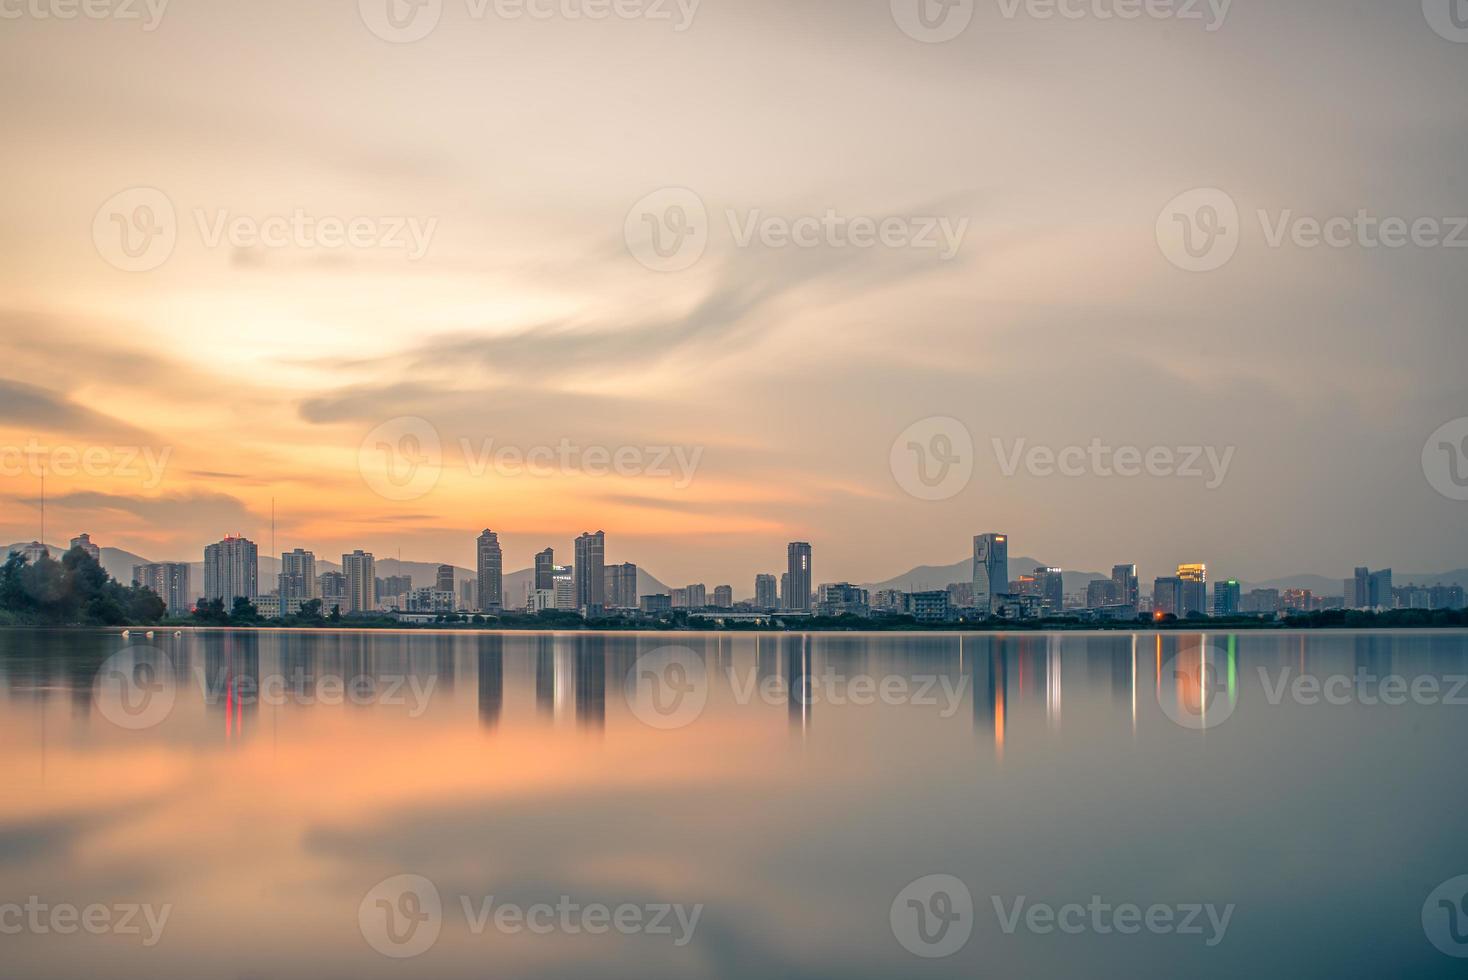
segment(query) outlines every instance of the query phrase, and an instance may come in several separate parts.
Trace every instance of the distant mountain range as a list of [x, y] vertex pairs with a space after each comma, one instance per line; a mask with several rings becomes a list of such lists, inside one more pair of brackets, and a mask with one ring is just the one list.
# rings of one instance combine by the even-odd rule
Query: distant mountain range
[[[919, 566], [903, 574], [881, 582], [862, 585], [869, 590], [894, 589], [905, 591], [929, 591], [945, 589], [951, 583], [972, 581], [972, 559], [965, 558], [953, 564], [938, 566]], [[1318, 596], [1338, 596], [1342, 594], [1345, 575], [1335, 578], [1316, 574], [1302, 573], [1280, 578], [1256, 582], [1241, 580], [1241, 590], [1246, 593], [1253, 589], [1308, 589]], [[1438, 573], [1412, 573], [1394, 572], [1393, 581], [1398, 586], [1410, 583], [1427, 586], [1461, 584], [1468, 585], [1468, 568]], [[1110, 578], [1109, 574], [1065, 570], [1063, 575], [1066, 594], [1083, 593], [1091, 580]], [[1048, 567], [1048, 563], [1026, 557], [1010, 558], [1010, 575], [1012, 579], [1039, 567]], [[1148, 575], [1142, 568], [1142, 592], [1149, 592], [1155, 575]]]

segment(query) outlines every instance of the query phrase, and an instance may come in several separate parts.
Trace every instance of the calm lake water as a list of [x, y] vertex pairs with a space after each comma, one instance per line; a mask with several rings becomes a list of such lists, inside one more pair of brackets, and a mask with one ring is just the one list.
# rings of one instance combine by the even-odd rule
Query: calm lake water
[[1448, 976], [1467, 969], [1468, 920], [1468, 784], [1468, 636], [1462, 633], [1072, 634], [1041, 636], [629, 634], [159, 633], [0, 631], [0, 973], [7, 977], [655, 977]]

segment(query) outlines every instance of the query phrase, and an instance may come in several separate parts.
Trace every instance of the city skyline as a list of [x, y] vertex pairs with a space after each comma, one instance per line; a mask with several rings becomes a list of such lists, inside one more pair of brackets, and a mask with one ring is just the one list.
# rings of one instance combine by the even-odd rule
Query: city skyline
[[[299, 32], [204, 5], [124, 44], [28, 18], [6, 23], [17, 86], [32, 94], [10, 121], [0, 326], [14, 341], [0, 384], [0, 540], [36, 538], [41, 482], [21, 459], [33, 440], [50, 464], [47, 492], [55, 518], [160, 561], [193, 554], [228, 528], [264, 541], [271, 497], [279, 501], [278, 541], [470, 564], [459, 530], [491, 515], [514, 562], [544, 540], [568, 541], [593, 522], [674, 580], [699, 575], [692, 553], [718, 551], [739, 582], [767, 568], [762, 556], [796, 539], [821, 540], [824, 567], [864, 581], [922, 562], [953, 558], [977, 516], [996, 515], [1034, 553], [1102, 571], [1122, 553], [1153, 569], [1204, 555], [1252, 580], [1349, 565], [1365, 554], [1395, 568], [1455, 568], [1468, 552], [1462, 501], [1440, 495], [1422, 474], [1423, 449], [1442, 424], [1468, 415], [1457, 367], [1468, 359], [1461, 249], [1272, 246], [1279, 216], [1449, 216], [1462, 210], [1461, 127], [1450, 99], [1463, 51], [1435, 35], [1416, 7], [1362, 9], [1327, 50], [1317, 50], [1319, 23], [1337, 24], [1335, 7], [1311, 0], [1284, 10], [1237, 12], [1224, 31], [1179, 30], [1162, 43], [1157, 23], [1009, 21], [986, 9], [960, 40], [928, 46], [903, 36], [885, 5], [790, 7], [759, 1], [714, 11], [684, 33], [614, 22], [615, 46], [566, 24], [448, 25], [422, 43], [384, 46], [353, 11], [302, 11]], [[749, 220], [819, 218], [833, 207], [843, 216], [968, 219], [959, 251], [738, 244]], [[436, 220], [427, 251], [213, 243], [221, 218], [260, 221], [301, 210], [313, 217]], [[1177, 269], [1158, 247], [1157, 217], [1176, 194], [1213, 186], [1228, 193], [1249, 229], [1231, 263], [1205, 274]], [[703, 258], [682, 272], [648, 270], [623, 240], [635, 204], [666, 187], [696, 192], [713, 226]], [[950, 500], [915, 499], [892, 476], [889, 453], [908, 427], [936, 417], [960, 421], [972, 439], [970, 483]], [[172, 203], [178, 239], [165, 264], [134, 273], [109, 262], [90, 232], [111, 198], [131, 188], [155, 188]], [[381, 496], [362, 479], [358, 454], [377, 428], [420, 417], [437, 433], [444, 469], [432, 490], [409, 501]], [[1031, 452], [1090, 447], [1211, 448], [1230, 465], [1213, 490], [1206, 453], [1198, 477], [1069, 476], [1030, 466]], [[554, 60], [579, 94], [547, 114], [479, 100]], [[808, 75], [811, 36], [825, 38], [819, 93], [785, 85], [776, 99], [739, 99], [746, 45], [755, 45], [774, 74]], [[671, 71], [680, 90], [590, 155], [577, 134], [602, 134], [636, 94], [664, 90]], [[1273, 81], [1241, 74], [1229, 52], [1257, 48], [1305, 51]], [[154, 86], [128, 69], [140, 55], [168, 78], [210, 66], [209, 107], [194, 86]], [[77, 98], [77, 58], [114, 81], [105, 100]], [[637, 450], [639, 473], [602, 475], [591, 450]], [[289, 84], [249, 59], [252, 39], [301, 71]], [[743, 106], [728, 128], [702, 116], [709, 92]], [[427, 71], [452, 95], [430, 105], [409, 95]], [[1389, 123], [1388, 106], [1433, 107], [1444, 118]], [[350, 72], [367, 113], [344, 112], [338, 73]], [[540, 447], [553, 451], [553, 475], [526, 475], [523, 459]], [[107, 474], [67, 474], [90, 449], [108, 454]], [[505, 144], [541, 148], [554, 167], [497, 152]], [[205, 118], [237, 119], [247, 140], [199, 123]], [[1400, 62], [1411, 70], [1361, 74], [1359, 65]], [[352, 58], [389, 54], [361, 78]], [[994, 132], [1026, 136], [995, 150]], [[1153, 85], [1175, 71], [1187, 87]]]

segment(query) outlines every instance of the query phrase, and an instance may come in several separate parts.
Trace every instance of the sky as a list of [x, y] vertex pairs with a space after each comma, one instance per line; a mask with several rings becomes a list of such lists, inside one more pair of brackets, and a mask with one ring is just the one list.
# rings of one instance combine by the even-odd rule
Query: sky
[[[1468, 132], [1468, 17], [1448, 2], [1163, 3], [1126, 18], [1126, 0], [1031, 1], [913, 0], [619, 0], [275, 2], [93, 0], [86, 17], [62, 0], [0, 0], [0, 132], [0, 541], [37, 537], [42, 469], [49, 541], [80, 533], [156, 560], [197, 560], [205, 543], [242, 532], [268, 548], [273, 500], [276, 550], [353, 551], [472, 566], [474, 536], [495, 528], [512, 569], [590, 529], [608, 532], [607, 561], [635, 561], [666, 582], [737, 583], [783, 568], [786, 541], [813, 543], [816, 581], [874, 581], [969, 555], [973, 534], [1001, 530], [1019, 553], [1084, 571], [1135, 561], [1147, 580], [1181, 561], [1207, 561], [1213, 576], [1263, 579], [1306, 571], [1344, 576], [1357, 564], [1428, 572], [1467, 566], [1468, 321]], [[1413, 232], [1388, 248], [1386, 218]]]

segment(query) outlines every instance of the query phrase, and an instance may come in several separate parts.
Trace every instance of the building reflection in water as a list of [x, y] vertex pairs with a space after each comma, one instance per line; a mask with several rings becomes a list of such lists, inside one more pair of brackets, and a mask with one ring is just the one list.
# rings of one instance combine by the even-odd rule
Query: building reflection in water
[[785, 665], [785, 678], [787, 694], [787, 711], [790, 729], [805, 734], [809, 729], [811, 718], [811, 689], [812, 659], [811, 638], [803, 634], [782, 636], [781, 643]]
[[492, 730], [498, 726], [503, 709], [504, 663], [504, 637], [495, 633], [478, 638], [477, 663], [478, 714], [481, 726]]

